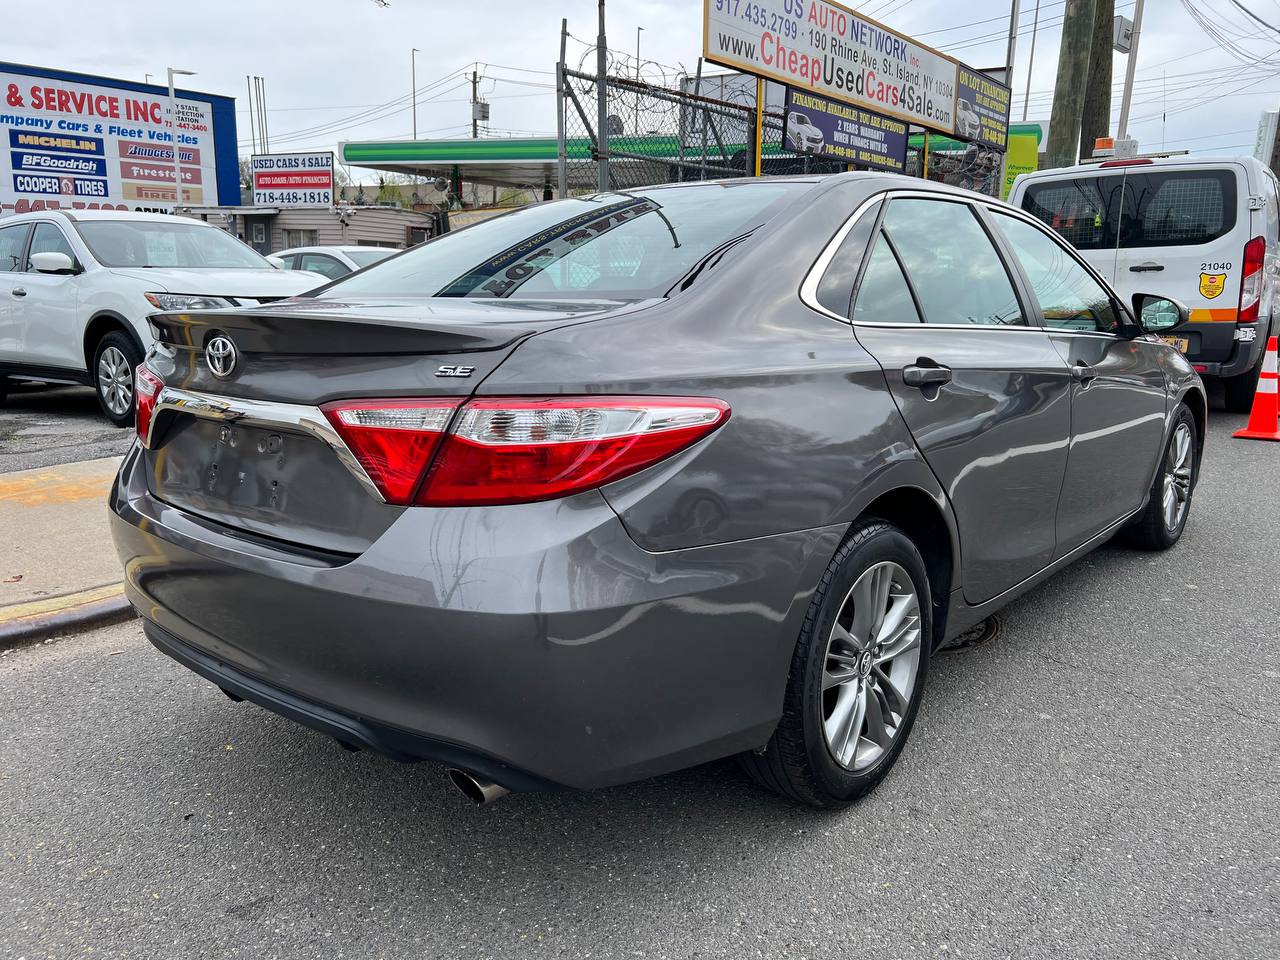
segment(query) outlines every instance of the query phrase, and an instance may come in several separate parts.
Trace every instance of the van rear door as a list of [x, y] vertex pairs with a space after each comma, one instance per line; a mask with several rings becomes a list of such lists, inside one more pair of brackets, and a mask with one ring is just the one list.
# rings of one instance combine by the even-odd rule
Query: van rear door
[[[1239, 303], [1245, 243], [1254, 235], [1248, 205], [1249, 185], [1243, 164], [1219, 163], [1211, 165], [1148, 165], [1127, 167], [1120, 219], [1114, 286], [1127, 298], [1137, 291], [1173, 296], [1190, 306], [1192, 321], [1235, 322]], [[1188, 353], [1199, 357], [1201, 333], [1189, 332]], [[1224, 344], [1228, 352], [1232, 346], [1230, 335]]]

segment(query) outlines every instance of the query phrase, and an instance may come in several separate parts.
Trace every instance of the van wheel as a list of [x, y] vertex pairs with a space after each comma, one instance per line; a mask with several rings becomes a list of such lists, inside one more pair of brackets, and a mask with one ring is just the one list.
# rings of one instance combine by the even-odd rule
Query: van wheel
[[756, 781], [787, 797], [819, 808], [842, 807], [868, 793], [885, 777], [904, 747], [918, 710], [928, 667], [932, 632], [930, 588], [923, 561], [913, 542], [895, 526], [874, 518], [860, 521], [828, 567], [813, 598], [793, 655], [781, 720], [765, 749], [740, 756], [743, 767]]
[[4, 403], [7, 398], [8, 386], [8, 382], [7, 378], [0, 376], [0, 406]]
[[1175, 416], [1175, 421], [1143, 513], [1126, 531], [1128, 541], [1138, 548], [1150, 550], [1165, 550], [1177, 543], [1185, 528], [1198, 475], [1196, 423], [1187, 405], [1181, 405]]
[[91, 370], [98, 400], [103, 413], [115, 426], [124, 427], [131, 425], [134, 420], [134, 393], [133, 378], [135, 369], [142, 359], [140, 352], [130, 337], [121, 331], [112, 331], [104, 336], [97, 345]]

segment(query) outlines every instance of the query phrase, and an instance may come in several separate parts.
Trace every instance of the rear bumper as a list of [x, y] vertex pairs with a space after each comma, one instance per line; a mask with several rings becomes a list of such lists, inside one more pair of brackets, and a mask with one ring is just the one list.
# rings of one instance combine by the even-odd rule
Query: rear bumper
[[843, 535], [843, 525], [743, 542], [656, 554], [638, 548], [598, 491], [560, 501], [506, 507], [409, 509], [356, 560], [311, 554], [215, 525], [172, 508], [149, 494], [136, 448], [125, 460], [111, 496], [113, 537], [126, 571], [126, 589], [154, 644], [188, 667], [244, 698], [350, 742], [399, 757], [444, 760], [519, 790], [545, 783], [590, 788], [644, 778], [758, 746], [768, 738], [779, 714], [792, 649], [812, 589]]
[[[1193, 336], [1193, 345], [1187, 356], [1202, 376], [1231, 377], [1247, 372], [1255, 366], [1265, 346], [1268, 325], [1264, 322], [1244, 325], [1221, 321], [1188, 322], [1171, 332], [1170, 336]], [[1236, 340], [1237, 329], [1253, 330], [1256, 336], [1253, 342]]]

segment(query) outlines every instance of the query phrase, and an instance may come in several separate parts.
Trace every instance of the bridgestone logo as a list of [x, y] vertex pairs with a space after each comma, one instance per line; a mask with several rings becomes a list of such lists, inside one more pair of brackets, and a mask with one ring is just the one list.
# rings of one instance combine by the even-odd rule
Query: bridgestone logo
[[[168, 148], [151, 147], [139, 145], [130, 145], [127, 149], [126, 156], [133, 157], [150, 158], [172, 160], [172, 150]], [[188, 154], [182, 158], [187, 160], [190, 155]]]

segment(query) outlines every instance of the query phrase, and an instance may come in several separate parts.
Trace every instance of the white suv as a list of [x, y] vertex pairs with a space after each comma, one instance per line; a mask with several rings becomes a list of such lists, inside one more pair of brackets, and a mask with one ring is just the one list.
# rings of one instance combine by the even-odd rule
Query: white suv
[[41, 211], [0, 219], [0, 401], [4, 400], [6, 378], [93, 385], [105, 415], [119, 426], [130, 424], [133, 416], [133, 371], [152, 343], [146, 315], [162, 310], [190, 310], [247, 305], [287, 298], [318, 286], [324, 279], [311, 273], [279, 270], [246, 245], [219, 229], [197, 220], [168, 215], [99, 211]]

